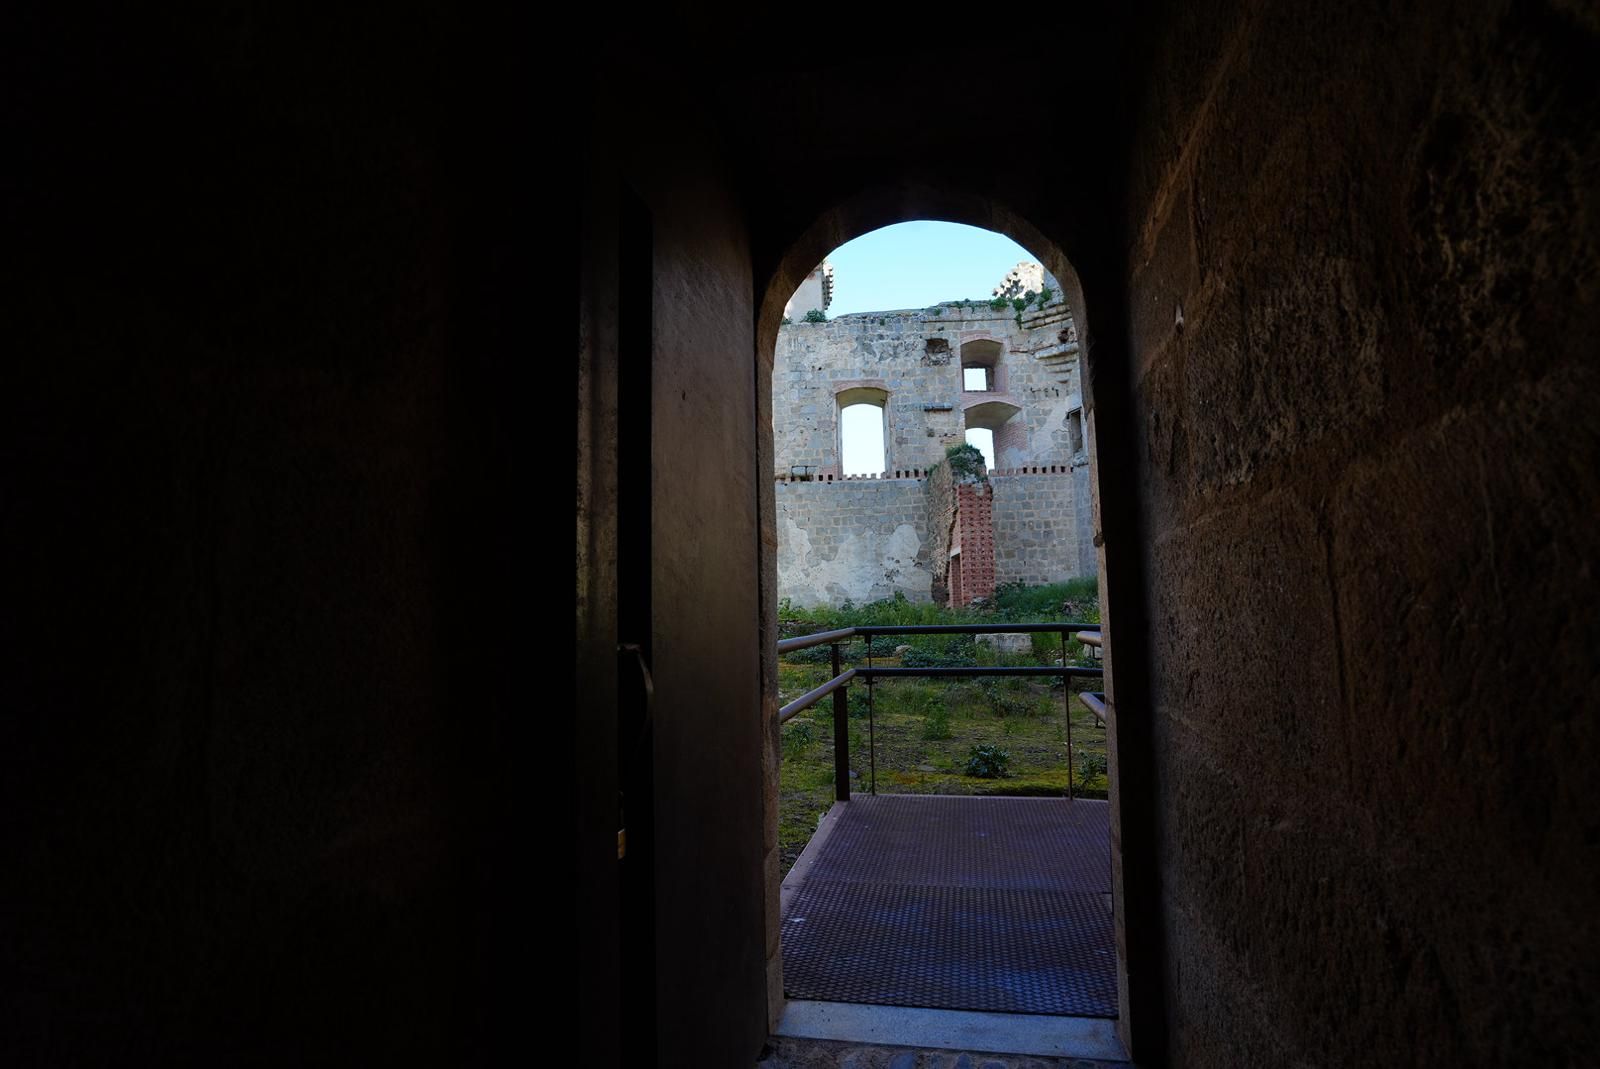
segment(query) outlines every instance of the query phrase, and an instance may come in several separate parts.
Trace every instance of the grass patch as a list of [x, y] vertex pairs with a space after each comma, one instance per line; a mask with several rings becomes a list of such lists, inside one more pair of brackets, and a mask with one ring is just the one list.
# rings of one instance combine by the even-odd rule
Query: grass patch
[[[869, 738], [875, 739], [877, 792], [970, 795], [1065, 796], [1069, 780], [1080, 797], [1105, 797], [1105, 731], [1075, 696], [1082, 691], [1103, 689], [1099, 679], [1071, 679], [1066, 684], [1041, 678], [1009, 677], [977, 680], [880, 679], [871, 690], [859, 679], [848, 691], [852, 792], [866, 793], [873, 775]], [[987, 624], [1099, 620], [1096, 580], [1090, 578], [1036, 587], [1002, 586], [988, 607], [955, 609], [908, 601], [902, 595], [857, 607], [799, 609], [785, 601], [780, 607], [780, 634], [787, 637], [854, 626], [896, 626], [956, 623]], [[786, 873], [835, 799], [832, 704], [828, 698], [783, 726], [780, 773], [780, 866]], [[971, 635], [885, 636], [871, 640], [872, 663], [884, 666], [1034, 665], [1052, 663], [1062, 652], [1060, 635], [1032, 635], [1032, 651], [1009, 654], [976, 643]], [[780, 706], [826, 681], [831, 675], [827, 645], [779, 658]], [[1008, 754], [1003, 776], [989, 778], [967, 774], [967, 763], [975, 747], [992, 747]], [[865, 662], [867, 641], [856, 638], [843, 649], [845, 667]], [[1094, 664], [1078, 641], [1069, 639], [1065, 653], [1069, 663]], [[1065, 728], [1071, 716], [1074, 767], [1069, 769]]]

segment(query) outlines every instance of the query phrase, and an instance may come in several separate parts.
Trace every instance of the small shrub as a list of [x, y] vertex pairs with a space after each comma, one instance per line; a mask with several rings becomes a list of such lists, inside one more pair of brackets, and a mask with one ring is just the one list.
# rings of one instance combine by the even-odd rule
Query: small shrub
[[922, 738], [926, 740], [940, 740], [952, 738], [949, 712], [937, 698], [930, 698], [926, 704]]
[[831, 644], [823, 644], [804, 649], [790, 652], [784, 655], [784, 659], [790, 663], [796, 664], [819, 665], [831, 665]]
[[927, 314], [934, 315], [942, 315], [943, 311], [943, 307], [940, 305], [930, 306], [927, 310]]
[[981, 685], [983, 696], [994, 716], [1004, 719], [1010, 716], [1025, 716], [1032, 710], [1032, 703], [1024, 699], [1008, 688], [1003, 687], [992, 680], [985, 680]]
[[1050, 288], [1046, 287], [1041, 290], [1039, 297], [1039, 303], [1041, 307], [1048, 303], [1054, 296], [1053, 292]]
[[987, 478], [982, 451], [965, 442], [947, 447], [946, 457], [953, 476], [958, 480], [967, 479], [983, 480]]
[[804, 317], [804, 321], [808, 323], [822, 323], [827, 322], [827, 317], [824, 311], [813, 309], [807, 312]]
[[957, 667], [965, 663], [958, 657], [954, 657], [950, 655], [913, 646], [914, 647], [902, 655], [901, 662], [902, 667]]
[[971, 747], [965, 767], [965, 775], [980, 778], [1000, 778], [1004, 776], [1009, 762], [1009, 753], [994, 746], [986, 744]]
[[1085, 751], [1080, 754], [1079, 765], [1080, 785], [1087, 786], [1093, 778], [1108, 775], [1108, 764], [1106, 755], [1090, 751]]
[[794, 756], [802, 753], [816, 741], [816, 735], [811, 722], [799, 721], [787, 725], [784, 731], [782, 741], [784, 753], [790, 756]]
[[1003, 310], [1009, 303], [1007, 299], [1003, 296], [996, 296], [988, 303], [991, 309], [997, 311]]

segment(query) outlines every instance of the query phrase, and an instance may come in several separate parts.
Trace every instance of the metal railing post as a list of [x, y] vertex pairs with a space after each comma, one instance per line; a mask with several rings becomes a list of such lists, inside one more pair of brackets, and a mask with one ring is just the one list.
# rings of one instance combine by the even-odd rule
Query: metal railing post
[[875, 679], [871, 674], [872, 664], [872, 634], [867, 634], [866, 653], [869, 672], [867, 682], [869, 717], [869, 792], [873, 797], [876, 793], [875, 768]]
[[[1076, 796], [1072, 793], [1072, 689], [1068, 680], [1073, 678], [1062, 671], [1061, 678], [1061, 706], [1067, 714], [1067, 803]], [[1067, 667], [1067, 631], [1061, 631], [1061, 668]]]
[[[1068, 751], [1068, 787], [1069, 801], [1075, 798], [1073, 785], [1074, 771], [1073, 763], [1074, 759], [1072, 733], [1071, 694], [1069, 682], [1070, 676], [1064, 670], [1061, 676], [1062, 680]], [[1067, 657], [1067, 631], [1060, 631], [1061, 640], [1061, 665], [1065, 670]]]
[[[850, 801], [848, 689], [843, 685], [832, 692], [834, 729], [836, 801]], [[841, 656], [839, 643], [831, 643], [832, 676], [836, 679], [841, 673]]]

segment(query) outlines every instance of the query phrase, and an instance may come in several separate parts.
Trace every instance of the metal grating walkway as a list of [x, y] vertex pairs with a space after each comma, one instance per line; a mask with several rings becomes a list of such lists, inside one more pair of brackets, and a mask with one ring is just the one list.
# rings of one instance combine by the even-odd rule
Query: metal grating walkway
[[833, 809], [834, 825], [811, 859], [804, 878], [787, 902], [782, 923], [785, 990], [790, 998], [946, 1009], [1108, 1017], [1116, 1016], [1115, 954], [1110, 906], [1109, 811], [1106, 801], [898, 795], [858, 797]]

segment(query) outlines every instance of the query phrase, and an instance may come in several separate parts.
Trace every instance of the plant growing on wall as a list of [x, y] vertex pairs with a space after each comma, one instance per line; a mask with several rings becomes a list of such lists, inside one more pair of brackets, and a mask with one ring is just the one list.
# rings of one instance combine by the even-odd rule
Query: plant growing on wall
[[968, 443], [960, 443], [947, 448], [946, 457], [953, 476], [959, 481], [986, 481], [986, 471], [983, 455], [979, 449]]
[[827, 322], [827, 316], [823, 311], [816, 309], [812, 309], [807, 312], [804, 317], [804, 321], [808, 323], [822, 323]]

